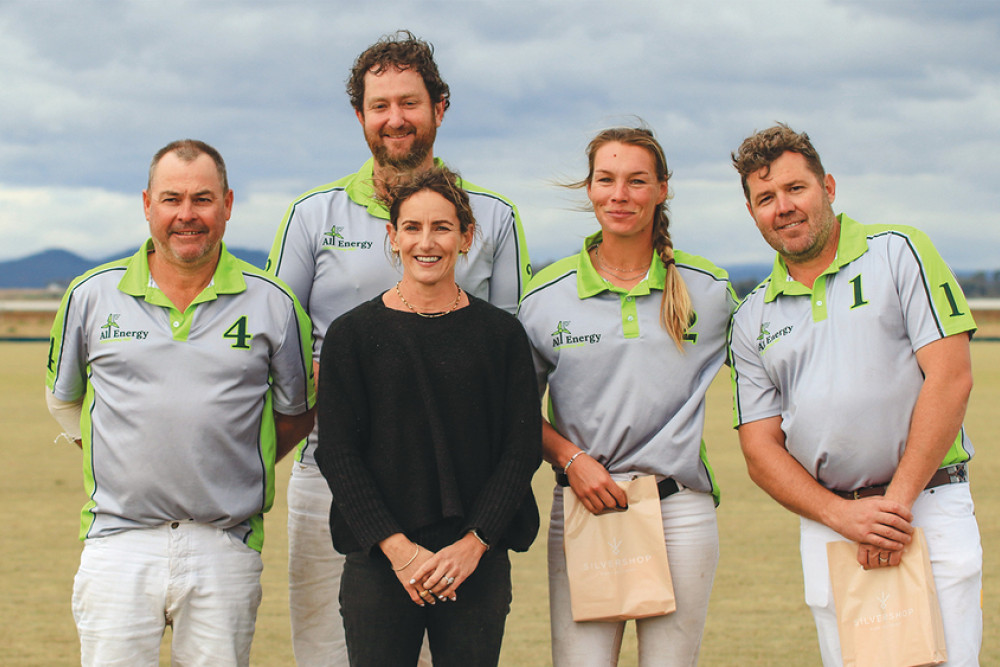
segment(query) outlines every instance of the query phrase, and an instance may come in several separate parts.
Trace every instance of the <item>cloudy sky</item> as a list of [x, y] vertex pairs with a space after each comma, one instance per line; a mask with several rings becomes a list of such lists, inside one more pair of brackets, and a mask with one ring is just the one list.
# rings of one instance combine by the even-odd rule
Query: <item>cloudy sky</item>
[[748, 218], [729, 154], [747, 134], [780, 120], [809, 133], [839, 186], [835, 208], [865, 222], [913, 224], [928, 231], [954, 269], [1000, 269], [1000, 4], [991, 0], [744, 0], [632, 2], [477, 0], [426, 1], [80, 0], [0, 0], [0, 260], [59, 246], [95, 258], [135, 247], [146, 237], [140, 197], [149, 158], [161, 145], [180, 137], [201, 138], [218, 147], [226, 159], [237, 201], [226, 239], [232, 245], [267, 249], [288, 202], [302, 192], [356, 170], [369, 155], [343, 86], [355, 56], [382, 34], [406, 27], [434, 44], [441, 72], [452, 88], [452, 103], [438, 136], [436, 152], [471, 181], [509, 196], [521, 211], [533, 259], [544, 262], [573, 252], [597, 224], [590, 215], [576, 211], [582, 195], [553, 184], [585, 175], [584, 146], [598, 129], [642, 118], [655, 130], [671, 162], [675, 244], [725, 266], [770, 261], [771, 254]]

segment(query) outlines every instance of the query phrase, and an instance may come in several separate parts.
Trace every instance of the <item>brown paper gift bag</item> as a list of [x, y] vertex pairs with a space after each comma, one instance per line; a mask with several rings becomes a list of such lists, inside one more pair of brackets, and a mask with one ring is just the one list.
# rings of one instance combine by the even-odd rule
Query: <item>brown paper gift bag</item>
[[837, 541], [827, 544], [829, 568], [837, 616], [844, 667], [912, 667], [941, 664], [947, 660], [942, 619], [923, 530], [916, 528], [912, 542], [905, 548], [900, 566], [865, 570], [857, 561], [857, 543]]
[[569, 488], [564, 489], [565, 547], [573, 621], [610, 621], [642, 618], [670, 613], [676, 609], [664, 538], [659, 494], [654, 476], [643, 476], [633, 480], [617, 482], [628, 495], [628, 510], [593, 516]]

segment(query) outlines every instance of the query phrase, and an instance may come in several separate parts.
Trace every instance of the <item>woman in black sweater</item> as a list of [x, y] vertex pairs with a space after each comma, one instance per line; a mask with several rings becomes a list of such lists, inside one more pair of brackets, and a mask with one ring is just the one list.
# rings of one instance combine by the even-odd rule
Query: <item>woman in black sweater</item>
[[455, 265], [474, 240], [474, 223], [467, 195], [452, 172], [438, 167], [392, 189], [388, 240], [404, 271], [398, 285], [340, 317], [328, 330], [320, 363], [317, 461], [333, 493], [330, 523], [334, 547], [347, 556], [341, 584], [341, 601], [351, 665], [415, 665], [426, 629], [435, 666], [496, 664], [511, 597], [509, 550], [525, 551], [536, 536], [539, 515], [529, 482], [541, 459], [539, 400], [527, 338], [516, 318], [464, 292], [454, 281]]

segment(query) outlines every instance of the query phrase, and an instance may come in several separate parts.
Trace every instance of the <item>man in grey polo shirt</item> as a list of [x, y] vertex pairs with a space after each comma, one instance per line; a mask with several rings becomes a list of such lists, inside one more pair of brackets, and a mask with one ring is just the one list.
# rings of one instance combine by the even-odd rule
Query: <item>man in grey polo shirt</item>
[[[372, 156], [359, 171], [305, 193], [290, 205], [279, 227], [268, 260], [268, 270], [291, 286], [313, 321], [314, 356], [317, 360], [329, 325], [340, 315], [391, 288], [402, 277], [397, 267], [389, 262], [385, 242], [389, 212], [381, 198], [394, 179], [441, 163], [433, 155], [435, 136], [450, 102], [450, 89], [439, 73], [431, 45], [404, 31], [384, 37], [357, 57], [346, 87]], [[299, 667], [346, 665], [348, 660], [338, 600], [344, 557], [333, 549], [328, 523], [332, 497], [314, 459], [318, 433], [314, 431], [299, 450], [289, 485], [289, 592], [293, 650]], [[456, 280], [465, 291], [513, 313], [529, 274], [527, 249], [518, 212], [508, 199], [463, 180], [460, 185], [467, 191], [476, 222], [476, 240], [456, 267]]]
[[735, 421], [751, 478], [777, 501], [801, 516], [801, 546], [806, 599], [816, 622], [824, 665], [841, 665], [841, 654], [826, 557], [826, 542], [845, 539], [858, 544], [858, 561], [866, 568], [897, 566], [916, 526], [925, 532], [944, 622], [949, 665], [977, 665], [982, 633], [981, 589], [982, 550], [966, 473], [973, 448], [962, 424], [972, 384], [969, 340], [976, 327], [957, 281], [925, 235], [912, 227], [862, 224], [832, 211], [836, 183], [825, 171], [808, 137], [781, 124], [748, 137], [733, 155], [750, 212], [765, 240], [778, 252], [771, 275], [746, 298], [734, 316], [730, 339]]
[[234, 203], [222, 158], [215, 149], [200, 141], [184, 140], [166, 145], [153, 159], [143, 201], [151, 237], [133, 257], [103, 265], [77, 278], [67, 290], [52, 330], [47, 372], [47, 401], [59, 424], [83, 448], [85, 484], [89, 499], [82, 512], [80, 533], [84, 548], [74, 586], [73, 605], [84, 665], [156, 664], [165, 625], [172, 625], [172, 659], [175, 664], [247, 665], [261, 591], [260, 584], [263, 514], [272, 506], [275, 463], [312, 429], [315, 398], [309, 320], [286, 285], [228, 253], [221, 240]]

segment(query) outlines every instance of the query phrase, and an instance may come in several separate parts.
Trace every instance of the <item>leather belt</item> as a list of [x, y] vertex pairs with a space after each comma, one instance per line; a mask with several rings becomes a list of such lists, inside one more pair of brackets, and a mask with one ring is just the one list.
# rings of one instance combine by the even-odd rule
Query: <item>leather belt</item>
[[[949, 484], [968, 482], [967, 465], [962, 463], [938, 469], [924, 488], [929, 489]], [[859, 488], [853, 491], [830, 490], [835, 494], [846, 499], [856, 499], [868, 497], [885, 495], [889, 484], [883, 484]]]
[[[671, 478], [665, 478], [657, 484], [660, 499], [666, 498], [680, 490], [678, 483]], [[568, 476], [558, 471], [555, 476], [557, 484], [562, 487], [570, 487]]]

